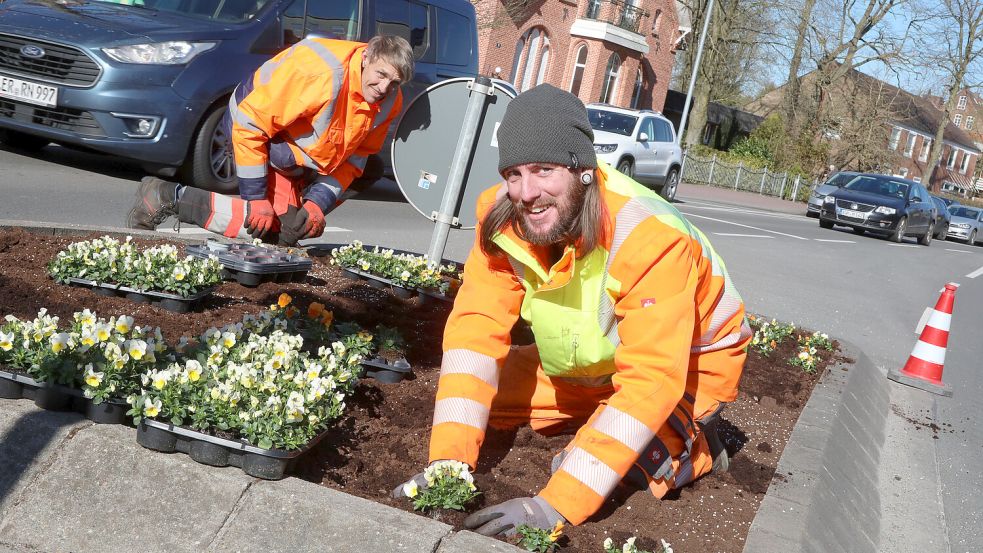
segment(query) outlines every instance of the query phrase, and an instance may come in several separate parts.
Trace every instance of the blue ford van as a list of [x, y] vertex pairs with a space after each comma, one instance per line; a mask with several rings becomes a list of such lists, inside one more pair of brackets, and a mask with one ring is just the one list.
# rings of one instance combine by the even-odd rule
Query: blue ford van
[[403, 85], [404, 104], [435, 82], [449, 78], [477, 75], [478, 59], [475, 9], [465, 0], [0, 0], [0, 139], [16, 149], [39, 149], [52, 142], [122, 156], [142, 162], [148, 170], [172, 176], [176, 170], [184, 181], [207, 189], [226, 192], [236, 189], [230, 141], [219, 124], [233, 88], [271, 56], [308, 36], [365, 41], [377, 33], [402, 35], [414, 47], [416, 62], [414, 81]]

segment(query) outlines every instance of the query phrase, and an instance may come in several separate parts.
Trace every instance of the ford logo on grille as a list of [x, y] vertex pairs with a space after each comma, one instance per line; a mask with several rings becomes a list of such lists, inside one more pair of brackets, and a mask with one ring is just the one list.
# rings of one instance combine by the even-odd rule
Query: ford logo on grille
[[29, 44], [21, 47], [20, 50], [20, 54], [25, 57], [37, 59], [43, 57], [46, 53], [44, 49], [38, 46]]
[[850, 206], [850, 208], [856, 210], [858, 208], [858, 204], [854, 203], [851, 203]]

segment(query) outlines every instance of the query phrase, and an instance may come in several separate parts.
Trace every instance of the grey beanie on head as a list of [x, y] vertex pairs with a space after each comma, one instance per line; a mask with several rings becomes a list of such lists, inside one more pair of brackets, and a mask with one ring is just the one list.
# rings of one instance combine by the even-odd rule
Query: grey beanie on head
[[510, 102], [497, 131], [497, 139], [499, 151], [499, 173], [512, 166], [535, 162], [552, 163], [570, 167], [597, 168], [597, 161], [593, 143], [593, 133], [584, 104], [575, 95], [548, 84], [541, 84], [519, 95]]

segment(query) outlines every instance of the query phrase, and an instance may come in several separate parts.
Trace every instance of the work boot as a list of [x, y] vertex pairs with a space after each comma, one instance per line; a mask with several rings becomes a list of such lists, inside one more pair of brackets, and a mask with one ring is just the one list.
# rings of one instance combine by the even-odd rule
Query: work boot
[[702, 431], [706, 439], [713, 461], [712, 472], [726, 472], [729, 468], [729, 458], [728, 453], [724, 445], [719, 436], [717, 428], [719, 417], [713, 416], [710, 421], [705, 424], [701, 425]]
[[177, 214], [175, 193], [178, 184], [160, 179], [156, 177], [144, 177], [138, 189], [135, 202], [127, 217], [126, 223], [127, 227], [135, 229], [153, 230], [168, 217]]

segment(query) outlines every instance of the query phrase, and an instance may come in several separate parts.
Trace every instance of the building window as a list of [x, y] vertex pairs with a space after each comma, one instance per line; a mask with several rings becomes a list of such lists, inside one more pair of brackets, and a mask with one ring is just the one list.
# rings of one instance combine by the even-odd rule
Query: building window
[[898, 175], [903, 178], [907, 178], [907, 177], [909, 173], [909, 169], [905, 167], [903, 167], [899, 169]]
[[576, 96], [579, 96], [579, 93], [586, 65], [588, 50], [587, 45], [582, 45], [578, 48], [575, 60], [572, 80], [570, 86], [569, 91]]
[[599, 15], [601, 3], [601, 0], [589, 0], [587, 9], [586, 14], [586, 18], [591, 19], [597, 19]]
[[909, 132], [904, 152], [904, 156], [910, 158], [912, 157], [915, 145], [916, 135], [913, 133]]
[[960, 173], [968, 174], [968, 170], [970, 158], [969, 154], [964, 152], [962, 158], [960, 168]]
[[967, 97], [965, 96], [959, 96], [958, 102], [957, 109], [962, 110], [966, 109], [967, 105]]
[[955, 114], [954, 119], [954, 123], [958, 128], [961, 124], [962, 120], [962, 114]]
[[517, 42], [512, 74], [513, 83], [520, 92], [527, 90], [533, 86], [542, 82], [548, 63], [550, 42], [543, 29], [539, 27], [534, 27], [525, 33]]
[[641, 68], [637, 70], [636, 79], [633, 91], [630, 107], [634, 109], [640, 109], [640, 105], [644, 86], [643, 72]]
[[600, 97], [599, 102], [604, 103], [610, 103], [615, 98], [620, 79], [620, 73], [621, 61], [619, 55], [614, 52], [609, 59], [605, 73], [605, 78]]
[[919, 158], [919, 161], [923, 162], [927, 161], [932, 145], [932, 139], [923, 139], [923, 144]]
[[653, 21], [652, 34], [658, 37], [659, 33], [659, 29], [661, 21], [662, 15], [662, 9], [656, 9], [653, 16]]
[[900, 128], [895, 127], [892, 131], [889, 144], [889, 149], [893, 151], [897, 149], [899, 144], [901, 132]]
[[965, 128], [968, 130], [973, 130], [974, 122], [974, 116], [967, 116], [966, 121]]
[[954, 148], [950, 148], [949, 155], [947, 166], [948, 169], [953, 169], [955, 166], [957, 152]]

